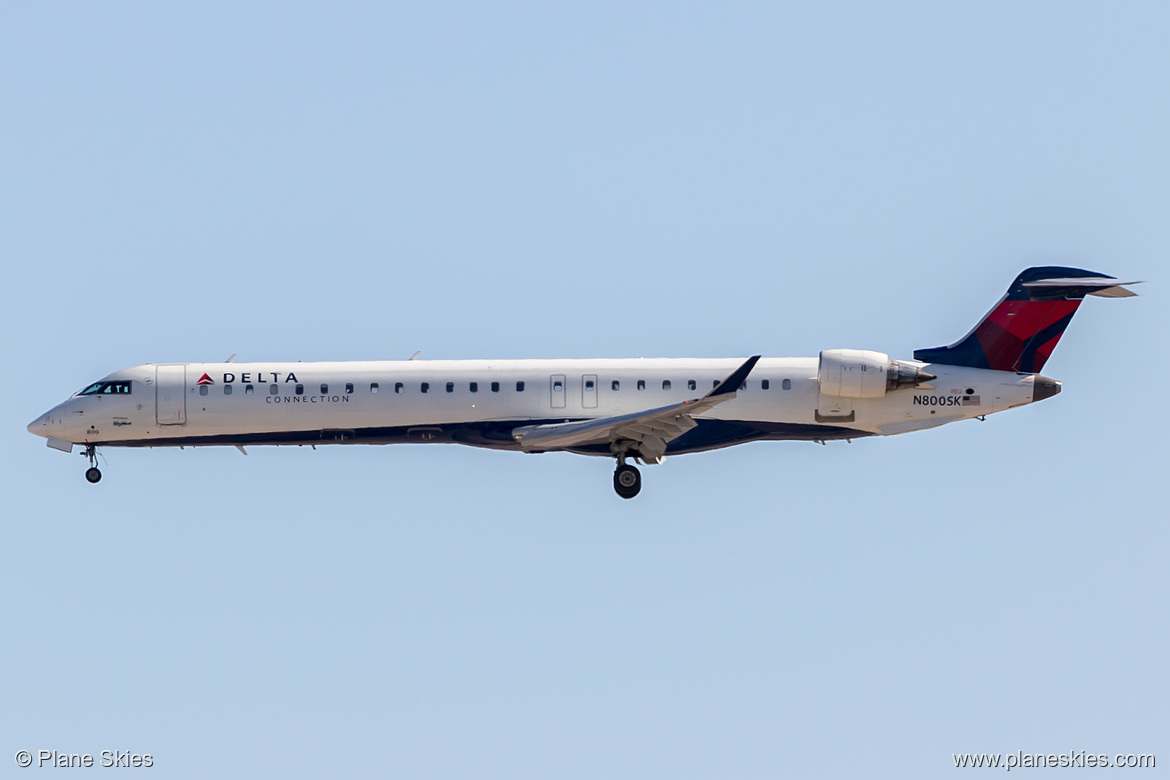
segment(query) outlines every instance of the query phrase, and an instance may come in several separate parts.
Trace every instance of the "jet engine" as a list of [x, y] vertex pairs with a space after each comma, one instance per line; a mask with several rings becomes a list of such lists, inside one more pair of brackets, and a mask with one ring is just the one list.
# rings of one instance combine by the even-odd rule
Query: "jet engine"
[[873, 398], [885, 396], [886, 392], [905, 387], [914, 387], [937, 378], [914, 364], [890, 359], [887, 354], [864, 350], [844, 349], [823, 350], [819, 355], [818, 381], [820, 394], [845, 398]]

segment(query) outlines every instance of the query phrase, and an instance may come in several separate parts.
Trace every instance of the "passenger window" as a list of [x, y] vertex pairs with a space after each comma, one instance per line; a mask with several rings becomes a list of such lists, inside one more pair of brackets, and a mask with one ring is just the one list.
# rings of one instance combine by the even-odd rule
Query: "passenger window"
[[499, 382], [492, 382], [491, 385], [491, 391], [494, 392], [499, 392], [499, 388], [500, 388]]
[[687, 386], [689, 390], [696, 390], [697, 386], [696, 380], [688, 380]]
[[712, 386], [713, 388], [718, 387], [719, 383], [720, 385], [720, 380], [713, 380]]
[[643, 380], [638, 380], [637, 385], [637, 389], [640, 391], [645, 390], [645, 381]]
[[748, 384], [746, 380], [741, 383], [739, 390], [747, 390]]
[[446, 392], [449, 393], [453, 393], [454, 389], [454, 384], [453, 382], [450, 382], [446, 383]]
[[761, 382], [761, 389], [766, 390], [770, 389], [770, 380], [764, 378]]
[[373, 395], [379, 393], [379, 383], [370, 383], [370, 391]]
[[672, 386], [670, 380], [664, 380], [662, 383], [662, 389], [665, 390], [670, 390]]
[[429, 383], [423, 382], [420, 386], [420, 391], [425, 394], [429, 391]]
[[295, 384], [295, 395], [303, 395], [304, 391], [304, 387], [303, 384]]
[[616, 392], [620, 390], [620, 380], [613, 380], [611, 384], [611, 390]]
[[516, 392], [523, 392], [525, 388], [525, 381], [518, 381], [516, 384]]
[[478, 392], [478, 382], [469, 382], [469, 388], [470, 392], [474, 393]]
[[328, 394], [328, 384], [322, 383], [320, 386], [320, 394], [324, 395]]
[[354, 387], [353, 383], [345, 383], [345, 394], [352, 394], [354, 391]]
[[202, 397], [208, 395], [208, 385], [200, 385], [199, 388], [199, 393]]
[[782, 390], [790, 390], [792, 386], [791, 379], [782, 379]]
[[279, 391], [279, 386], [273, 383], [270, 387], [270, 395], [277, 395]]
[[395, 393], [402, 394], [404, 390], [404, 384], [401, 382], [397, 382], [395, 385]]
[[233, 391], [233, 386], [229, 384], [225, 384], [223, 388], [224, 390], [224, 395], [231, 395]]
[[245, 385], [245, 394], [250, 395], [254, 394], [254, 385], [250, 384]]

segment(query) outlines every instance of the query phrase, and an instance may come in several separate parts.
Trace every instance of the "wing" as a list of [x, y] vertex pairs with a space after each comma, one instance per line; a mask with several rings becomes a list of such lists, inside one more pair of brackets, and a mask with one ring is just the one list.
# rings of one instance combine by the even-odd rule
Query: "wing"
[[759, 359], [759, 355], [750, 358], [705, 396], [677, 404], [635, 413], [574, 422], [517, 427], [511, 434], [524, 452], [539, 452], [571, 449], [591, 445], [629, 441], [647, 460], [656, 460], [665, 455], [667, 444], [696, 426], [693, 415], [706, 411], [736, 396], [738, 389], [750, 373]]

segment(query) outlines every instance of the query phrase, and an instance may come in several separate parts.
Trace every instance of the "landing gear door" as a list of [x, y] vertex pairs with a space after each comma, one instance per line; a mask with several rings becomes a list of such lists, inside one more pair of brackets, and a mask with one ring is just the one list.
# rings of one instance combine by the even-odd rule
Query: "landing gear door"
[[185, 365], [158, 365], [156, 369], [156, 417], [158, 425], [183, 425], [186, 421], [186, 410]]
[[550, 379], [551, 403], [551, 408], [566, 408], [566, 386], [565, 375], [552, 375]]

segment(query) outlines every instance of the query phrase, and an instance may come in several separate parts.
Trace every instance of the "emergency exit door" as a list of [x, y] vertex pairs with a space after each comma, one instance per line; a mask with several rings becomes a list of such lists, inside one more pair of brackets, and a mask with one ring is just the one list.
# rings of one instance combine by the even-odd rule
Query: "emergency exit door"
[[551, 408], [566, 408], [566, 386], [565, 375], [552, 375], [550, 378]]
[[584, 375], [582, 378], [582, 408], [596, 408], [598, 404], [597, 399], [597, 375]]
[[158, 365], [156, 369], [155, 387], [156, 391], [156, 420], [159, 425], [181, 425], [186, 423], [186, 407], [185, 365]]

